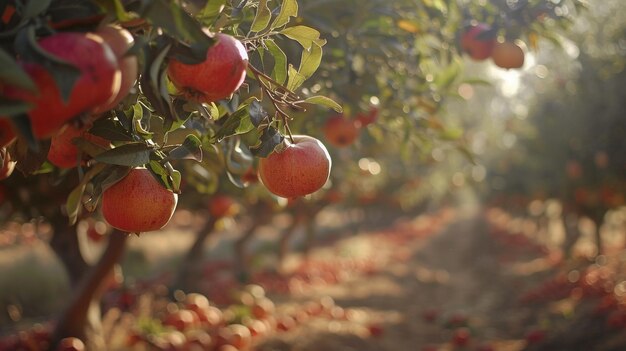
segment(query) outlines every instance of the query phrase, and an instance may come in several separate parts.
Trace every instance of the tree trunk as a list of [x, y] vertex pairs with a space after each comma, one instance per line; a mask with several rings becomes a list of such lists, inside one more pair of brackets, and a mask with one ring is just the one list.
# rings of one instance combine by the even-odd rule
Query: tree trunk
[[298, 213], [294, 213], [293, 215], [291, 224], [282, 232], [279, 243], [278, 262], [278, 266], [282, 268], [283, 263], [286, 256], [289, 250], [290, 241], [292, 237], [295, 232], [295, 230], [301, 221], [300, 215]]
[[50, 222], [53, 228], [53, 234], [49, 244], [52, 249], [63, 265], [68, 275], [71, 287], [75, 287], [80, 281], [89, 268], [89, 266], [85, 261], [80, 251], [77, 233], [75, 232], [76, 226], [68, 226], [67, 217], [59, 215]]
[[563, 251], [565, 259], [570, 259], [573, 253], [572, 250], [578, 240], [580, 236], [580, 231], [578, 227], [579, 218], [576, 214], [570, 214], [565, 216], [563, 220], [565, 231], [565, 239], [563, 245]]
[[602, 226], [605, 213], [598, 210], [589, 217], [593, 222], [595, 227], [594, 229], [595, 243], [597, 247], [597, 255], [602, 255], [604, 251], [603, 247], [604, 243], [602, 238], [601, 227]]
[[203, 250], [206, 239], [214, 232], [216, 222], [216, 218], [210, 217], [205, 225], [197, 235], [196, 239], [187, 253], [181, 265], [177, 279], [175, 281], [174, 287], [182, 289], [187, 292], [192, 292], [192, 290], [196, 289], [196, 279], [200, 274], [201, 267], [200, 266], [203, 256]]
[[56, 344], [64, 337], [76, 337], [84, 341], [88, 350], [97, 350], [106, 348], [101, 325], [100, 298], [115, 264], [121, 259], [128, 234], [115, 229], [110, 235], [108, 245], [98, 263], [85, 274], [74, 290], [74, 296], [60, 317], [53, 333], [51, 350], [55, 349]]
[[235, 256], [235, 272], [242, 280], [246, 280], [249, 272], [249, 261], [248, 256], [246, 250], [246, 246], [249, 241], [253, 238], [257, 228], [262, 225], [256, 217], [252, 219], [250, 227], [244, 232], [240, 238], [236, 240], [234, 244]]

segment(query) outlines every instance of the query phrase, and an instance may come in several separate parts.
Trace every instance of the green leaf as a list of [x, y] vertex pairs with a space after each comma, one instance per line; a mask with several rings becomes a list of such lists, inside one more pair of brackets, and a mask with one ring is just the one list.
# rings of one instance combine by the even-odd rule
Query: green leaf
[[297, 26], [289, 27], [282, 30], [279, 32], [282, 34], [293, 40], [297, 41], [301, 44], [303, 48], [307, 50], [311, 49], [311, 46], [315, 43], [321, 46], [325, 44], [325, 40], [320, 40], [320, 32], [312, 28], [305, 26], [299, 25]]
[[50, 7], [51, 0], [39, 0], [35, 1], [27, 1], [24, 7], [22, 14], [23, 19], [30, 19], [35, 17], [41, 14], [48, 9], [49, 5]]
[[437, 75], [434, 81], [435, 86], [440, 90], [444, 90], [448, 88], [456, 79], [459, 75], [461, 71], [460, 65], [458, 61], [454, 61], [447, 67]]
[[264, 129], [262, 134], [260, 138], [260, 143], [255, 146], [250, 148], [251, 152], [254, 156], [264, 158], [269, 156], [274, 150], [277, 146], [283, 142], [284, 138], [277, 129], [272, 127], [267, 127], [269, 128]]
[[137, 17], [134, 16], [129, 13], [125, 11], [124, 6], [120, 0], [95, 0], [100, 6], [116, 16], [119, 21], [129, 21]]
[[227, 0], [212, 0], [207, 2], [205, 6], [198, 15], [202, 22], [206, 24], [212, 24], [223, 11]]
[[469, 160], [472, 164], [476, 165], [478, 164], [476, 160], [475, 156], [466, 146], [462, 145], [458, 145], [456, 148], [459, 152]]
[[94, 122], [93, 126], [89, 131], [89, 133], [106, 139], [112, 141], [120, 141], [129, 142], [134, 140], [132, 136], [123, 126], [119, 121], [111, 118], [100, 118]]
[[74, 225], [75, 224], [82, 205], [82, 198], [86, 185], [81, 183], [71, 191], [67, 198], [65, 206], [67, 214], [69, 218], [69, 225]]
[[272, 29], [284, 26], [288, 23], [291, 17], [296, 17], [298, 14], [298, 5], [297, 0], [283, 0], [280, 11], [278, 15], [275, 19], [271, 26]]
[[318, 68], [321, 62], [322, 56], [322, 47], [316, 44], [313, 44], [310, 50], [304, 50], [302, 54], [299, 70], [298, 69], [299, 73], [307, 79], [313, 75]]
[[300, 63], [300, 66], [297, 72], [290, 65], [288, 72], [289, 79], [288, 81], [287, 88], [293, 91], [302, 85], [304, 81], [313, 75], [321, 63], [322, 55], [322, 47], [316, 44], [313, 44], [310, 50], [303, 50]]
[[104, 164], [98, 164], [89, 170], [82, 179], [78, 186], [75, 187], [70, 193], [66, 201], [65, 207], [69, 218], [69, 224], [73, 226], [76, 222], [81, 209], [82, 201], [81, 201], [87, 184], [95, 177], [101, 175], [103, 170], [108, 166]]
[[26, 113], [32, 109], [33, 105], [26, 102], [8, 99], [4, 98], [5, 97], [0, 96], [0, 115], [7, 116], [13, 116]]
[[191, 159], [200, 162], [202, 161], [202, 142], [196, 135], [191, 134], [186, 137], [183, 143], [179, 146], [170, 151], [168, 155], [168, 159]]
[[29, 91], [35, 93], [37, 92], [37, 88], [35, 84], [27, 73], [23, 71], [21, 67], [4, 49], [0, 48], [0, 80], [5, 84], [18, 87]]
[[266, 112], [263, 107], [259, 101], [255, 99], [250, 103], [249, 108], [249, 112], [251, 123], [255, 126], [253, 127], [257, 127], [263, 122], [261, 121], [265, 120], [268, 116], [267, 110]]
[[303, 101], [306, 103], [313, 104], [327, 107], [331, 108], [337, 112], [339, 113], [343, 112], [343, 108], [338, 103], [331, 99], [327, 97], [323, 96], [315, 96], [307, 98]]
[[153, 150], [144, 143], [140, 142], [132, 143], [122, 145], [110, 150], [96, 156], [94, 160], [104, 163], [123, 166], [136, 167], [144, 165], [150, 162], [150, 155]]
[[464, 83], [472, 85], [479, 85], [490, 86], [494, 85], [489, 81], [484, 79], [478, 78], [468, 78], [462, 80], [462, 83]]
[[287, 88], [292, 91], [293, 91], [297, 88], [303, 84], [306, 79], [304, 76], [303, 76], [290, 64], [288, 68], [288, 79]]
[[286, 55], [280, 47], [272, 40], [267, 40], [264, 42], [268, 50], [274, 59], [274, 67], [271, 75], [274, 80], [283, 85], [287, 77], [287, 59]]
[[248, 110], [248, 106], [244, 106], [230, 115], [220, 129], [216, 132], [215, 139], [218, 141], [222, 140], [223, 138], [235, 135], [247, 133], [254, 128], [254, 125], [252, 124]]
[[258, 4], [257, 11], [250, 30], [252, 32], [260, 32], [267, 28], [270, 22], [271, 18], [271, 12], [267, 4], [267, 0], [260, 0]]
[[142, 6], [139, 13], [153, 25], [162, 28], [164, 32], [182, 42], [189, 44], [194, 56], [200, 60], [205, 59], [207, 50], [215, 44], [215, 39], [208, 36], [199, 22], [193, 18], [181, 7], [177, 1], [155, 0], [142, 2]]

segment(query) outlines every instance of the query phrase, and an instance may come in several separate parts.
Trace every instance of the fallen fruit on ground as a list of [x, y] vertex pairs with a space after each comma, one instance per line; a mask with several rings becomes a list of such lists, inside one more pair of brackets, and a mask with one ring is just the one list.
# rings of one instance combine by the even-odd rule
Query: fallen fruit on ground
[[261, 181], [269, 191], [276, 195], [287, 198], [294, 198], [310, 194], [318, 190], [325, 184], [329, 177], [331, 168], [331, 158], [326, 148], [319, 140], [309, 136], [301, 135], [293, 135], [293, 142], [287, 138], [285, 144], [279, 146], [280, 150], [276, 150], [266, 158], [260, 159], [258, 171]]
[[200, 102], [214, 102], [231, 96], [241, 85], [245, 79], [248, 57], [246, 50], [242, 43], [233, 37], [219, 32], [215, 37], [218, 42], [207, 51], [205, 62], [197, 64], [186, 64], [175, 59], [170, 60], [167, 70], [168, 76], [177, 89], [188, 99]]
[[177, 195], [162, 186], [146, 168], [136, 168], [131, 170], [127, 176], [104, 191], [102, 197], [102, 213], [105, 220], [113, 227], [126, 232], [135, 233], [158, 230], [164, 227], [169, 221], [173, 214], [177, 204]]

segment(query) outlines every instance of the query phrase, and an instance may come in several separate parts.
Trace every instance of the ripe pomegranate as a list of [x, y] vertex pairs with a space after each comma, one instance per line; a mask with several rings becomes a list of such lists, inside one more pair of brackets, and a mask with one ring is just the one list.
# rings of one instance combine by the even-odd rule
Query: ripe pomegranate
[[104, 191], [102, 197], [102, 213], [106, 221], [113, 227], [126, 232], [135, 233], [158, 230], [164, 227], [169, 221], [173, 214], [177, 204], [177, 195], [162, 186], [153, 176], [150, 171], [144, 168], [136, 168], [131, 170], [129, 174], [121, 180]]
[[4, 148], [0, 148], [0, 158], [2, 159], [3, 163], [2, 162], [2, 167], [0, 167], [0, 180], [6, 179], [7, 178], [11, 175], [14, 170], [17, 161], [13, 161], [11, 156], [9, 152]]
[[214, 35], [218, 42], [208, 50], [205, 61], [199, 64], [189, 65], [174, 59], [170, 60], [167, 70], [168, 75], [174, 85], [184, 94], [187, 99], [203, 102], [212, 102], [229, 97], [239, 88], [245, 79], [248, 57], [246, 50], [242, 43], [228, 35], [220, 33]]
[[1, 117], [0, 118], [0, 148], [9, 145], [16, 137], [15, 132], [14, 132], [11, 124], [8, 119]]
[[99, 28], [95, 34], [101, 37], [104, 41], [112, 50], [117, 60], [121, 75], [120, 89], [117, 94], [113, 95], [107, 103], [96, 107], [93, 111], [94, 114], [99, 114], [105, 112], [114, 108], [127, 96], [134, 85], [138, 75], [138, 62], [136, 56], [125, 56], [126, 52], [134, 45], [134, 39], [131, 33], [125, 29], [115, 25], [108, 25]]
[[493, 61], [495, 65], [501, 68], [510, 69], [521, 68], [524, 64], [524, 51], [522, 47], [513, 42], [507, 42], [497, 43], [494, 48], [491, 56]]
[[230, 196], [220, 194], [214, 196], [209, 203], [209, 212], [214, 218], [218, 218], [229, 217], [235, 215], [239, 210], [238, 206], [235, 202]]
[[39, 45], [46, 51], [76, 66], [82, 73], [73, 86], [68, 102], [64, 101], [52, 76], [44, 67], [38, 64], [21, 62], [21, 65], [34, 81], [38, 89], [38, 95], [15, 87], [9, 86], [4, 87], [3, 94], [8, 98], [23, 100], [32, 103], [35, 107], [28, 113], [32, 126], [32, 130], [35, 136], [40, 139], [51, 137], [69, 120], [106, 102], [119, 91], [120, 77], [117, 61], [112, 51], [99, 36], [91, 34], [64, 32], [45, 37], [39, 41]]
[[490, 57], [494, 48], [496, 42], [494, 37], [484, 38], [477, 38], [481, 34], [491, 30], [490, 26], [484, 23], [480, 23], [476, 25], [468, 27], [461, 36], [461, 49], [470, 56], [473, 60], [480, 61], [484, 60]]
[[337, 147], [346, 147], [354, 143], [359, 134], [359, 130], [355, 121], [343, 117], [343, 115], [336, 115], [329, 118], [324, 125], [324, 134], [329, 143]]
[[72, 142], [77, 138], [83, 138], [93, 143], [106, 148], [110, 145], [109, 141], [103, 138], [87, 133], [88, 127], [79, 128], [73, 125], [69, 125], [56, 135], [52, 137], [50, 148], [48, 154], [48, 159], [51, 163], [60, 168], [67, 169], [72, 168], [77, 166], [78, 162], [79, 148]]
[[325, 184], [329, 177], [331, 168], [331, 158], [325, 146], [317, 139], [303, 135], [293, 135], [293, 143], [287, 140], [285, 147], [260, 160], [258, 170], [261, 181], [269, 191], [276, 195], [287, 198], [293, 198], [310, 194], [318, 190]]

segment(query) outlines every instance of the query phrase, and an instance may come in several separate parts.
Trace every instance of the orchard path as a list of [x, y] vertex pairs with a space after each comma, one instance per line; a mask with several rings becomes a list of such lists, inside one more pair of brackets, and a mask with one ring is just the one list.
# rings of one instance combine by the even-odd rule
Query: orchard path
[[[501, 340], [495, 342], [499, 350], [520, 350], [523, 346], [523, 323], [529, 312], [516, 303], [520, 277], [516, 277], [498, 262], [499, 254], [497, 244], [490, 239], [486, 222], [478, 210], [461, 213], [448, 225], [435, 234], [422, 239], [417, 239], [404, 246], [410, 256], [406, 262], [392, 262], [373, 275], [362, 276], [335, 286], [320, 287], [280, 304], [278, 308], [286, 310], [297, 308], [289, 304], [296, 300], [301, 307], [303, 302], [327, 295], [333, 297], [337, 305], [356, 312], [352, 321], [312, 320], [301, 327], [263, 343], [258, 349], [265, 351], [275, 350], [306, 351], [361, 350], [384, 351], [418, 350], [427, 345], [436, 345], [441, 350], [452, 349], [451, 343], [452, 331], [443, 325], [450, 316], [460, 313], [468, 317], [468, 325], [473, 334], [469, 347], [474, 348], [484, 340]], [[427, 322], [423, 317], [423, 312], [430, 309], [438, 310], [439, 316], [435, 322]], [[368, 329], [372, 324], [382, 328], [382, 336], [371, 337]], [[378, 242], [376, 250], [387, 250], [384, 244]]]

